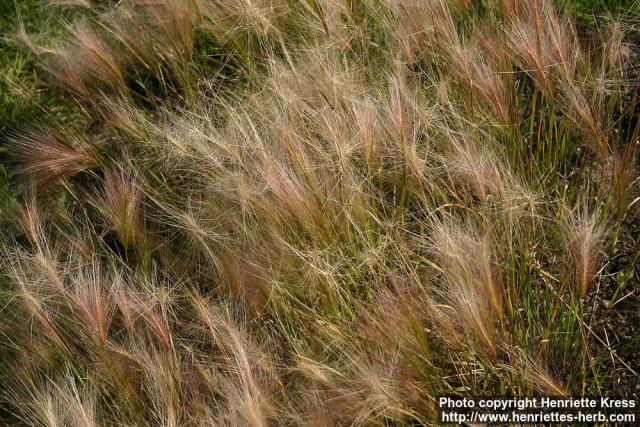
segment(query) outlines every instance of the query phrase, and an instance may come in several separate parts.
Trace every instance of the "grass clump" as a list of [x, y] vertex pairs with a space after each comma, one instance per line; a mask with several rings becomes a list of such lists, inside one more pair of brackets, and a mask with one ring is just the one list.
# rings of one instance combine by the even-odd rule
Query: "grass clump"
[[620, 21], [605, 22], [584, 36], [570, 17], [550, 1], [450, 2], [444, 0], [387, 2], [162, 0], [107, 3], [59, 2], [49, 7], [75, 11], [55, 45], [30, 45], [56, 98], [73, 103], [73, 123], [45, 115], [49, 122], [29, 119], [29, 128], [13, 132], [7, 143], [12, 180], [21, 185], [15, 212], [8, 220], [2, 243], [5, 305], [0, 342], [10, 368], [2, 389], [7, 420], [28, 425], [435, 425], [438, 396], [598, 396], [613, 393], [630, 396], [639, 374], [626, 348], [637, 341], [637, 332], [604, 340], [612, 307], [637, 303], [633, 279], [613, 284], [611, 276], [633, 271], [639, 247], [628, 239], [637, 221], [635, 47]]

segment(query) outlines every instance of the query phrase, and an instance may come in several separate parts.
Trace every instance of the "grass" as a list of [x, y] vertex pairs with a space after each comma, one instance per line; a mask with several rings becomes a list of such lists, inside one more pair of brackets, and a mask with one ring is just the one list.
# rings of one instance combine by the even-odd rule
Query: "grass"
[[[6, 184], [12, 189], [2, 239], [3, 304], [0, 339], [6, 378], [0, 387], [4, 422], [17, 425], [437, 425], [437, 396], [634, 396], [638, 367], [631, 349], [639, 342], [632, 311], [637, 308], [637, 140], [636, 45], [623, 8], [590, 22], [586, 17], [600, 15], [605, 3], [571, 10], [554, 2], [261, 1], [164, 0], [153, 2], [62, 1], [35, 8], [28, 2], [7, 6], [2, 66], [5, 71], [2, 128]], [[25, 32], [9, 31], [23, 21]]]

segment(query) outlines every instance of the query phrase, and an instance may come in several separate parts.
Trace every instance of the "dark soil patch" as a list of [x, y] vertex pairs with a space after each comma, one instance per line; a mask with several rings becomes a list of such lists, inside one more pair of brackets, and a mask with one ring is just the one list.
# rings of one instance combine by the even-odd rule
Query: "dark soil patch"
[[602, 340], [604, 344], [591, 333], [589, 337], [591, 355], [600, 361], [602, 395], [639, 399], [640, 393], [640, 258], [631, 266], [633, 254], [636, 249], [636, 240], [640, 235], [640, 209], [635, 208], [624, 221], [615, 256], [611, 261], [604, 278], [600, 283], [598, 288], [585, 303], [586, 320], [595, 335]]

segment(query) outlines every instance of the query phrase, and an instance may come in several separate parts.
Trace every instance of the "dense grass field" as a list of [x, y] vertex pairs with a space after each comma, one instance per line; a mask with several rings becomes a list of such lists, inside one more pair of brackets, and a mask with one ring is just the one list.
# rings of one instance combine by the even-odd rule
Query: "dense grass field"
[[438, 425], [437, 397], [613, 396], [637, 400], [640, 393], [640, 279], [640, 233], [638, 64], [640, 7], [636, 1], [462, 0], [15, 0], [0, 2], [0, 424], [23, 426], [370, 425]]

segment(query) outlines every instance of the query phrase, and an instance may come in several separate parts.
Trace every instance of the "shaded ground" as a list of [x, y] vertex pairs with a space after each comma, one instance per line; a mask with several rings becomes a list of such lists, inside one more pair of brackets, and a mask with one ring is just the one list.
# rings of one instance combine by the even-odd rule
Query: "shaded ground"
[[624, 221], [616, 256], [612, 259], [608, 267], [608, 273], [601, 282], [599, 289], [590, 297], [587, 324], [591, 326], [590, 340], [592, 356], [600, 358], [601, 372], [606, 372], [606, 383], [601, 384], [604, 395], [618, 396], [636, 399], [640, 398], [640, 357], [638, 345], [640, 341], [640, 275], [640, 260], [634, 251], [638, 250], [636, 242], [640, 235], [640, 209], [636, 206]]

